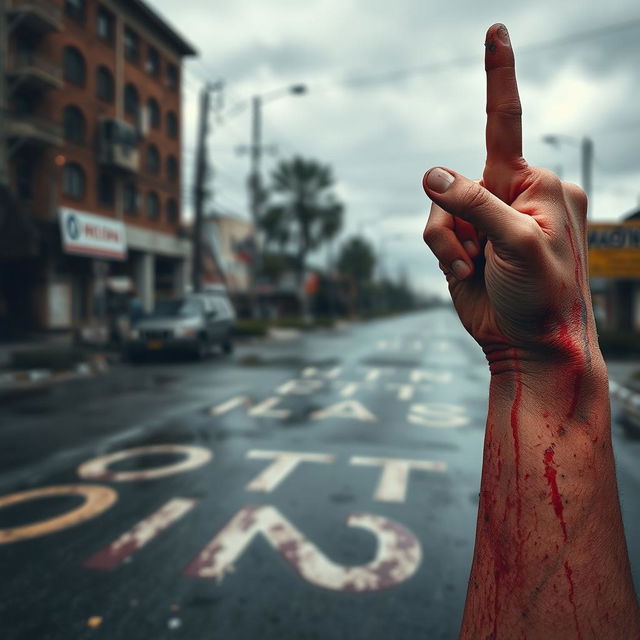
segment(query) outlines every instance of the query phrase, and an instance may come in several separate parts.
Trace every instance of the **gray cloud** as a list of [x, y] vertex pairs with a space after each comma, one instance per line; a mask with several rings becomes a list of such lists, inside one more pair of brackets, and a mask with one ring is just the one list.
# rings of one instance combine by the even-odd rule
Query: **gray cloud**
[[[636, 204], [640, 181], [640, 155], [637, 151], [640, 126], [637, 106], [640, 101], [640, 11], [635, 0], [623, 0], [614, 6], [592, 0], [571, 4], [548, 0], [526, 3], [498, 0], [487, 7], [472, 0], [436, 4], [419, 0], [307, 0], [239, 0], [214, 4], [204, 0], [182, 0], [178, 9], [172, 0], [155, 0], [155, 4], [202, 53], [201, 60], [187, 63], [187, 171], [190, 165], [197, 86], [206, 79], [225, 78], [229, 103], [303, 80], [312, 89], [307, 97], [282, 99], [264, 108], [264, 138], [279, 145], [279, 158], [298, 153], [332, 164], [348, 209], [347, 233], [366, 227], [371, 237], [398, 229], [415, 234], [415, 241], [388, 244], [387, 265], [392, 272], [405, 264], [416, 283], [445, 290], [442, 277], [420, 240], [427, 204], [419, 185], [422, 172], [435, 164], [447, 165], [475, 178], [482, 170], [484, 113], [483, 43], [485, 30], [492, 22], [503, 21], [509, 28], [516, 52], [519, 83], [523, 100], [525, 148], [529, 161], [551, 167], [562, 165], [566, 179], [579, 180], [578, 148], [566, 144], [555, 150], [541, 142], [542, 135], [555, 132], [576, 138], [589, 134], [595, 141], [594, 200], [598, 216], [613, 220]], [[233, 147], [249, 140], [249, 112], [214, 127], [211, 157], [220, 170], [216, 191], [225, 207], [244, 213], [247, 157], [234, 154]], [[379, 81], [355, 85], [353, 78], [379, 76]], [[277, 159], [265, 158], [265, 174]], [[606, 26], [625, 23], [627, 27], [605, 30]], [[366, 224], [388, 215], [388, 221]]]

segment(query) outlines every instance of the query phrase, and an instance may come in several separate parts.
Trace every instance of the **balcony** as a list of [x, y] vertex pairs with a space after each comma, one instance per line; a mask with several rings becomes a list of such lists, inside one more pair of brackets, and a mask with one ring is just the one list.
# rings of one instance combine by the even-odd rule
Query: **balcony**
[[39, 147], [50, 146], [56, 147], [61, 145], [63, 141], [63, 135], [61, 125], [55, 122], [29, 114], [20, 114], [10, 113], [7, 118], [6, 129], [7, 136], [11, 142], [10, 147], [14, 147], [27, 145]]
[[137, 172], [139, 168], [138, 134], [133, 126], [126, 122], [112, 118], [104, 118], [99, 122], [98, 137], [98, 156], [100, 164], [111, 169], [129, 172]]
[[62, 87], [62, 71], [60, 66], [41, 56], [28, 52], [13, 52], [9, 57], [6, 72], [9, 79], [13, 81], [14, 85], [27, 88], [40, 90], [45, 89], [58, 89]]
[[9, 20], [17, 27], [28, 29], [39, 34], [43, 34], [55, 31], [60, 31], [62, 27], [62, 10], [51, 0], [8, 0], [6, 3], [6, 10]]

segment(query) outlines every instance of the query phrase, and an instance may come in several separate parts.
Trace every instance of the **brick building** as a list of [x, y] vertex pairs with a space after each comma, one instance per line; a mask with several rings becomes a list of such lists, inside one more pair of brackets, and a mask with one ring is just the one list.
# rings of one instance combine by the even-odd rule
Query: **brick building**
[[182, 292], [188, 279], [189, 241], [180, 235], [181, 209], [181, 58], [196, 54], [193, 48], [141, 0], [5, 0], [6, 55], [4, 66], [5, 121], [3, 150], [9, 183], [22, 214], [37, 224], [38, 254], [3, 262], [0, 284], [0, 312], [34, 328], [65, 329], [103, 322], [109, 313], [109, 292], [136, 294], [148, 309], [157, 296]]

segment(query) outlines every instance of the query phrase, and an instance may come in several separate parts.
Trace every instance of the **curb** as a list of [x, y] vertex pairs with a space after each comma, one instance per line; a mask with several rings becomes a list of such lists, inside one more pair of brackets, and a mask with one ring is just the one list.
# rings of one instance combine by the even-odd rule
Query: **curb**
[[0, 374], [0, 394], [33, 390], [48, 387], [55, 384], [76, 379], [83, 379], [107, 373], [110, 368], [108, 357], [102, 354], [97, 354], [88, 361], [78, 363], [72, 370], [56, 371], [45, 369], [36, 369], [21, 371], [11, 371]]

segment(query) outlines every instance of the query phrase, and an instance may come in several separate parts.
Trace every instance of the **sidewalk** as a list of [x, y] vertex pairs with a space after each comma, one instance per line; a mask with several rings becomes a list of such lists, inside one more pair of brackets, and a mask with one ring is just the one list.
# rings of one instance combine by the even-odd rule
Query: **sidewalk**
[[[0, 397], [47, 387], [54, 384], [78, 378], [84, 378], [102, 374], [108, 372], [110, 356], [103, 352], [86, 349], [86, 357], [70, 363], [62, 369], [59, 365], [59, 357], [47, 362], [46, 352], [49, 351], [53, 354], [57, 352], [62, 354], [75, 348], [71, 333], [37, 337], [29, 341], [13, 342], [0, 342]], [[43, 358], [34, 358], [41, 361], [38, 366], [28, 367], [12, 368], [12, 357], [16, 352], [27, 356], [31, 353], [36, 357], [38, 352], [43, 352]]]

